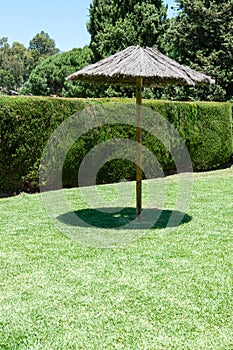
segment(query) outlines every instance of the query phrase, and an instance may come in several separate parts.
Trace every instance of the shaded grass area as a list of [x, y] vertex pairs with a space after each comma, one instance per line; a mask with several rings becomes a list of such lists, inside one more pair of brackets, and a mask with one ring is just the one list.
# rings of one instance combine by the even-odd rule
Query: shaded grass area
[[[60, 233], [49, 219], [41, 201], [40, 195], [24, 195], [0, 200], [1, 219], [0, 231], [0, 349], [41, 349], [45, 350], [62, 349], [210, 349], [233, 349], [233, 265], [233, 214], [233, 169], [228, 169], [208, 173], [196, 174], [191, 205], [187, 214], [191, 219], [167, 233], [162, 228], [150, 230], [144, 236], [122, 249], [100, 249], [84, 247]], [[167, 198], [166, 212], [170, 211], [177, 192], [175, 181], [176, 177], [166, 178]], [[78, 203], [75, 190], [66, 190], [75, 210], [89, 210]], [[107, 187], [111, 193], [114, 186]]]
[[[135, 225], [132, 225], [131, 229], [138, 229], [138, 225], [140, 228], [140, 223], [137, 223], [136, 209], [131, 207], [127, 207], [125, 208], [106, 208], [110, 210], [110, 212], [105, 212], [100, 210], [88, 208], [75, 211], [75, 215], [81, 219], [79, 226], [82, 227], [87, 223], [93, 227], [104, 228], [118, 228], [122, 230], [127, 229], [126, 225], [135, 220]], [[188, 222], [192, 219], [188, 214], [182, 213], [178, 211], [156, 209], [149, 209], [147, 208], [143, 210], [142, 219], [142, 225], [147, 218], [148, 222], [151, 219], [152, 224], [150, 228], [153, 229], [160, 229], [165, 228], [170, 225], [169, 220], [172, 214], [172, 213], [180, 217], [180, 224]], [[66, 214], [61, 215], [58, 219], [68, 225], [74, 225], [70, 218], [69, 213], [64, 213]], [[115, 211], [111, 212], [111, 209], [115, 209]], [[105, 208], [97, 208], [104, 210]]]

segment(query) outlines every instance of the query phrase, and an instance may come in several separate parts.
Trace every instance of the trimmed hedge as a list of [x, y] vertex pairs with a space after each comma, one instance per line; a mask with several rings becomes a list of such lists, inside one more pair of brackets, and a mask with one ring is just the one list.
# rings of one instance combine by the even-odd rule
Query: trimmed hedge
[[[89, 104], [116, 102], [134, 104], [135, 100], [115, 99], [89, 100], [81, 99], [48, 98], [33, 97], [0, 97], [0, 130], [1, 134], [0, 143], [0, 192], [13, 192], [18, 190], [29, 191], [38, 191], [38, 172], [41, 156], [46, 143], [53, 132], [66, 118], [83, 109]], [[220, 166], [229, 160], [232, 154], [232, 120], [231, 105], [227, 103], [214, 103], [198, 102], [190, 103], [163, 101], [144, 100], [143, 104], [164, 116], [172, 123], [185, 141], [191, 157], [194, 170], [209, 170]], [[77, 175], [79, 166], [85, 154], [97, 144], [111, 137], [122, 137], [135, 139], [135, 129], [121, 124], [114, 126], [107, 126], [93, 130], [76, 142], [68, 153], [63, 168], [63, 183], [65, 187], [77, 186]], [[114, 182], [124, 178], [131, 180], [135, 178], [135, 165], [129, 161], [117, 159], [102, 167], [99, 172], [97, 178], [98, 183]], [[146, 146], [155, 153], [164, 171], [169, 171], [176, 169], [173, 160], [164, 146], [145, 132], [143, 137]]]
[[70, 116], [77, 111], [83, 109], [85, 105], [83, 100], [62, 99], [52, 98], [30, 97], [0, 97], [0, 130], [1, 134], [0, 143], [0, 191], [5, 192], [13, 192], [18, 190], [31, 191], [38, 191], [38, 172], [41, 156], [46, 143], [52, 133], [60, 124], [64, 119]]
[[159, 104], [155, 101], [147, 101], [144, 103], [165, 116], [172, 123], [183, 139], [189, 151], [193, 166], [195, 171], [211, 170], [220, 166], [227, 162], [230, 158], [233, 152], [232, 123], [232, 111], [230, 103], [202, 102], [164, 102], [160, 101]]

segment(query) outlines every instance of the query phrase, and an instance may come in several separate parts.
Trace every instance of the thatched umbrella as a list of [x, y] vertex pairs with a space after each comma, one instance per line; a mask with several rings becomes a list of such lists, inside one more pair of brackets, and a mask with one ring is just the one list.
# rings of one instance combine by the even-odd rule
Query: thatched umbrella
[[136, 86], [137, 122], [136, 130], [137, 150], [136, 184], [137, 192], [137, 215], [140, 219], [142, 210], [141, 199], [141, 183], [142, 179], [141, 160], [141, 115], [140, 108], [142, 99], [141, 95], [142, 91], [142, 86], [149, 87], [162, 87], [170, 85], [184, 85], [195, 86], [208, 84], [212, 84], [215, 82], [208, 76], [195, 71], [188, 67], [180, 65], [175, 61], [164, 55], [156, 49], [147, 47], [144, 49], [139, 46], [131, 46], [115, 54], [94, 64], [88, 66], [67, 77], [67, 80], [77, 80], [97, 84], [104, 84], [126, 86]]

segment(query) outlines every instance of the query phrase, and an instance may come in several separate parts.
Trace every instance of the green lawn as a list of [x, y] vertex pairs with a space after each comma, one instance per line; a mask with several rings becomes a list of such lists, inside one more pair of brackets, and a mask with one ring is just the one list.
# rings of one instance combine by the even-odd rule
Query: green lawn
[[[73, 349], [148, 349], [163, 350], [177, 349], [233, 350], [233, 174], [233, 168], [212, 172], [195, 174], [191, 204], [187, 214], [188, 220], [167, 233], [162, 224], [156, 225], [140, 238], [121, 248], [99, 248], [84, 246], [62, 234], [48, 217], [39, 194], [33, 195], [22, 194], [18, 196], [0, 200], [1, 219], [0, 226], [0, 349], [34, 350]], [[176, 191], [176, 176], [166, 178], [166, 209], [171, 210]], [[126, 230], [119, 228], [108, 228], [92, 227], [92, 233], [106, 230], [117, 237], [126, 235], [130, 232], [137, 234], [137, 229]], [[82, 202], [77, 201], [77, 189], [65, 191], [75, 211], [85, 209]], [[110, 196], [116, 189], [114, 185], [101, 187]], [[86, 228], [80, 226], [75, 229], [85, 233]]]

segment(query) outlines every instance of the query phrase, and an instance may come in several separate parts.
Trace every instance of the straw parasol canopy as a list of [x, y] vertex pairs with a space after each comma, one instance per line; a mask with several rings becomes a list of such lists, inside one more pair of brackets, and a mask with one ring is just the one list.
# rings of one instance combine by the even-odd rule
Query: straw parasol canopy
[[148, 87], [163, 87], [169, 85], [187, 85], [194, 86], [214, 83], [214, 80], [205, 75], [195, 71], [188, 67], [180, 65], [175, 61], [164, 55], [156, 49], [148, 47], [144, 49], [139, 46], [131, 46], [115, 54], [94, 64], [88, 66], [67, 77], [67, 80], [77, 80], [97, 84], [104, 84], [126, 86], [135, 86], [135, 77], [143, 77], [143, 86]]
[[164, 87], [170, 85], [177, 85], [196, 86], [214, 84], [214, 81], [208, 76], [198, 72], [186, 66], [181, 65], [174, 60], [164, 55], [157, 49], [148, 47], [142, 48], [139, 46], [131, 46], [115, 54], [94, 64], [89, 65], [67, 77], [67, 80], [79, 80], [85, 82], [96, 84], [102, 84], [126, 86], [136, 86], [136, 105], [137, 123], [136, 127], [137, 151], [136, 174], [137, 208], [137, 215], [140, 221], [142, 208], [141, 201], [141, 183], [142, 179], [141, 162], [141, 113], [140, 109], [141, 101], [142, 86], [149, 87]]

